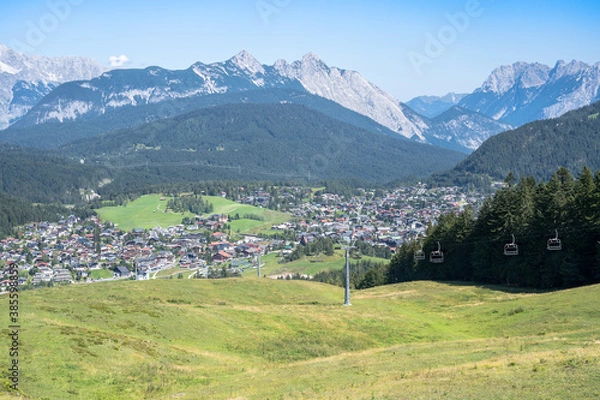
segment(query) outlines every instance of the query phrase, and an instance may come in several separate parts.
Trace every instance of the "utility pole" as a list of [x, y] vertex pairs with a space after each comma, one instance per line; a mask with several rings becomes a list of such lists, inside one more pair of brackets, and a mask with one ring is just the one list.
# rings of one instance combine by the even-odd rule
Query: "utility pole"
[[351, 306], [350, 299], [350, 276], [349, 257], [349, 253], [352, 248], [354, 248], [354, 233], [352, 230], [352, 236], [348, 240], [347, 246], [342, 247], [345, 249], [346, 267], [345, 273], [346, 277], [345, 282], [345, 293], [344, 306]]
[[261, 268], [260, 253], [261, 249], [260, 251], [260, 247], [259, 245], [259, 250], [257, 258], [258, 260], [258, 276], [260, 279], [261, 275]]
[[349, 306], [351, 305], [350, 300], [350, 276], [349, 259], [349, 255], [350, 247], [352, 246], [346, 246], [345, 248], [346, 252], [345, 253], [346, 263], [345, 270], [346, 274], [345, 287], [345, 293], [344, 306]]

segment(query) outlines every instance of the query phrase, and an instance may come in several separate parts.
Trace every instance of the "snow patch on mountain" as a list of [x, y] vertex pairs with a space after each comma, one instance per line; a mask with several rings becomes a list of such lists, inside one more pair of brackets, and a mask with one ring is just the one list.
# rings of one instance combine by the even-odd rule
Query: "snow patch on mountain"
[[0, 73], [4, 73], [14, 75], [19, 73], [21, 71], [8, 65], [2, 62], [0, 62]]
[[201, 63], [196, 63], [191, 69], [204, 81], [203, 90], [203, 94], [211, 94], [226, 93], [229, 87], [223, 86], [219, 86], [215, 80], [219, 78], [219, 74], [214, 74], [207, 66]]
[[59, 102], [56, 110], [53, 110], [47, 113], [45, 119], [38, 121], [41, 123], [56, 120], [61, 123], [67, 120], [74, 120], [83, 115], [87, 113], [92, 109], [94, 104], [91, 102], [73, 101], [63, 105]]

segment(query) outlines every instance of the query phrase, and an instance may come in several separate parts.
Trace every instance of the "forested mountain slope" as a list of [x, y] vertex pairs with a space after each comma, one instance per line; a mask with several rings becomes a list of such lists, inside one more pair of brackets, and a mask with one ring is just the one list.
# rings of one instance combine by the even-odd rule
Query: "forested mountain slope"
[[374, 182], [386, 182], [406, 176], [425, 176], [452, 166], [464, 157], [459, 153], [398, 138], [387, 137], [344, 123], [303, 106], [288, 104], [237, 104], [209, 108], [84, 140], [63, 147], [62, 151], [86, 159], [86, 163], [120, 169], [144, 168], [160, 180], [168, 179], [185, 180], [226, 179], [309, 179], [356, 178]]
[[548, 179], [558, 167], [563, 166], [572, 171], [578, 171], [587, 166], [594, 170], [600, 169], [600, 101], [591, 105], [570, 112], [556, 119], [537, 121], [527, 124], [515, 130], [504, 132], [490, 138], [477, 150], [455, 167], [454, 172], [460, 173], [487, 174], [494, 178], [501, 179], [508, 175], [511, 170], [516, 176], [523, 175], [532, 176], [538, 179]]

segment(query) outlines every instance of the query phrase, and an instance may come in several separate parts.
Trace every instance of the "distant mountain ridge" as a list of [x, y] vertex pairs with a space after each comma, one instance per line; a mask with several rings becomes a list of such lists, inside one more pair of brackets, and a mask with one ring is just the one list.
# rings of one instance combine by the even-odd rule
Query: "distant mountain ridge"
[[459, 103], [467, 94], [449, 93], [443, 96], [422, 96], [416, 97], [405, 103], [408, 104], [407, 105], [420, 114], [430, 118], [434, 118], [448, 110]]
[[482, 85], [471, 94], [463, 98], [458, 104], [461, 107], [484, 114], [503, 123], [515, 126], [520, 126], [531, 121], [558, 117], [566, 112], [588, 105], [600, 99], [600, 62], [591, 65], [575, 60], [569, 63], [558, 61], [553, 68], [539, 63], [529, 63], [519, 62], [495, 69]]
[[405, 113], [405, 106], [361, 77], [357, 72], [343, 70], [328, 66], [314, 54], [307, 54], [300, 60], [289, 64], [281, 59], [272, 66], [262, 65], [245, 50], [230, 59], [213, 64], [196, 63], [186, 70], [171, 71], [158, 67], [151, 67], [141, 70], [117, 70], [104, 73], [99, 77], [86, 82], [70, 82], [57, 89], [18, 123], [18, 127], [31, 126], [48, 122], [61, 122], [105, 114], [122, 107], [154, 104], [179, 99], [247, 91], [258, 89], [287, 89], [304, 90], [335, 102], [349, 109], [364, 115], [408, 138], [415, 136], [422, 138], [422, 131], [428, 128], [422, 117], [410, 111]]
[[480, 113], [468, 110], [458, 106], [455, 106], [430, 120], [430, 128], [425, 134], [427, 142], [438, 146], [463, 152], [467, 149], [471, 150], [475, 150], [490, 137], [513, 128], [509, 125], [500, 123]]
[[[291, 90], [321, 97], [373, 120], [379, 127], [369, 124], [359, 126], [371, 125], [369, 129], [387, 134], [391, 132], [424, 143], [434, 137], [433, 143], [467, 153], [471, 152], [478, 141], [467, 138], [474, 135], [479, 137], [488, 126], [496, 124], [489, 120], [479, 127], [480, 120], [467, 124], [457, 121], [455, 130], [446, 130], [445, 134], [457, 135], [449, 140], [439, 140], [440, 127], [364, 79], [359, 73], [328, 66], [314, 54], [309, 53], [300, 60], [289, 63], [280, 59], [271, 66], [260, 64], [249, 52], [243, 51], [228, 60], [210, 64], [198, 62], [185, 70], [168, 70], [158, 67], [109, 71], [94, 79], [66, 83], [58, 87], [40, 101], [29, 113], [0, 135], [0, 139], [13, 143], [38, 145], [52, 140], [42, 138], [50, 131], [53, 139], [58, 145], [77, 133], [84, 137], [110, 130], [123, 128], [186, 112], [213, 104], [221, 104], [225, 97], [233, 103], [245, 102], [246, 93], [249, 101], [261, 101], [254, 93], [258, 91]], [[325, 107], [328, 115], [353, 123], [357, 118], [344, 119], [350, 114], [338, 110], [332, 113], [332, 107]], [[317, 100], [303, 103], [323, 112]], [[285, 96], [278, 100], [267, 94], [275, 103], [291, 101]], [[495, 126], [487, 136], [500, 131]], [[461, 143], [471, 143], [469, 147], [462, 147]], [[293, 102], [298, 103], [299, 96]]]
[[[158, 67], [139, 69], [122, 69], [104, 72], [102, 67], [88, 59], [72, 58], [63, 59], [31, 58], [40, 65], [29, 71], [18, 66], [31, 64], [28, 57], [0, 45], [0, 83], [8, 82], [0, 86], [0, 128], [13, 124], [0, 134], [1, 142], [41, 147], [45, 143], [55, 142], [54, 146], [73, 140], [116, 129], [124, 128], [218, 104], [252, 102], [267, 103], [290, 102], [309, 106], [330, 116], [351, 123], [359, 121], [351, 112], [360, 114], [374, 122], [360, 121], [359, 126], [385, 134], [394, 133], [419, 142], [470, 153], [489, 137], [503, 131], [537, 119], [551, 118], [600, 99], [600, 63], [590, 65], [575, 61], [570, 63], [558, 62], [553, 68], [537, 63], [520, 62], [496, 68], [478, 90], [468, 95], [451, 93], [443, 97], [421, 96], [404, 104], [369, 82], [357, 72], [329, 66], [312, 52], [292, 63], [279, 59], [272, 65], [263, 65], [248, 52], [242, 51], [226, 61], [207, 64], [198, 62], [184, 70], [169, 70]], [[326, 99], [350, 111], [343, 111], [314, 98], [303, 98], [301, 93]]]
[[18, 123], [0, 133], [0, 141], [24, 146], [51, 149], [59, 147], [70, 142], [115, 130], [132, 127], [164, 118], [172, 117], [205, 108], [212, 108], [228, 104], [293, 104], [305, 106], [338, 120], [375, 133], [405, 140], [409, 140], [363, 115], [343, 107], [337, 103], [315, 95], [311, 95], [303, 89], [296, 90], [290, 89], [257, 89], [246, 91], [177, 99], [165, 102], [117, 108], [113, 112], [97, 115], [88, 115], [74, 120], [67, 120], [61, 123], [55, 122], [23, 127]]
[[4, 129], [24, 115], [47, 94], [62, 83], [77, 80], [87, 80], [100, 75], [106, 68], [91, 59], [80, 57], [46, 57], [25, 55], [0, 44], [0, 129]]
[[504, 179], [511, 171], [517, 176], [524, 175], [546, 180], [560, 167], [566, 167], [574, 174], [579, 173], [583, 167], [587, 166], [594, 171], [600, 169], [600, 100], [590, 105], [569, 112], [557, 118], [531, 122], [517, 129], [501, 133], [490, 138], [467, 158], [456, 166], [453, 171], [458, 174], [484, 174], [496, 179]]

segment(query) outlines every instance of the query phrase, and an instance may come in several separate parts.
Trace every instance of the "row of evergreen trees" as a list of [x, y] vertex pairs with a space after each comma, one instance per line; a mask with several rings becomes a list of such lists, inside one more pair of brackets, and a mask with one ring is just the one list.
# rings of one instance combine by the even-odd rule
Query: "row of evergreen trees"
[[176, 212], [188, 212], [199, 215], [212, 213], [214, 210], [213, 204], [207, 201], [204, 201], [201, 195], [194, 194], [189, 196], [180, 196], [178, 195], [170, 199], [167, 203], [167, 208], [172, 210]]
[[75, 207], [69, 209], [59, 204], [34, 204], [22, 199], [0, 192], [0, 238], [15, 235], [14, 227], [34, 221], [46, 221], [55, 222], [71, 214], [84, 218], [94, 214], [94, 212], [86, 208]]
[[[533, 177], [523, 177], [517, 182], [512, 172], [505, 180], [506, 186], [483, 204], [477, 216], [470, 208], [457, 215], [451, 214], [441, 216], [436, 225], [429, 230], [427, 237], [421, 244], [415, 240], [400, 247], [390, 263], [386, 283], [392, 283], [417, 279], [450, 280], [464, 280], [542, 288], [563, 288], [598, 282], [600, 278], [600, 170], [595, 175], [586, 166], [575, 180], [566, 168], [559, 168], [548, 182], [537, 183]], [[431, 263], [428, 259], [430, 252], [438, 249], [438, 241], [444, 254], [444, 263]], [[512, 242], [512, 235], [515, 236], [519, 255], [504, 256], [504, 245]], [[556, 230], [562, 245], [560, 252], [547, 250], [547, 240], [555, 237]], [[415, 260], [414, 255], [422, 246], [427, 258], [423, 260]]]
[[[384, 262], [379, 262], [368, 260], [358, 260], [360, 261], [350, 263], [350, 281], [352, 286], [357, 289], [366, 289], [372, 287], [379, 286], [387, 283], [389, 271], [389, 265]], [[339, 286], [345, 286], [345, 268], [321, 271], [314, 275], [312, 280]]]

